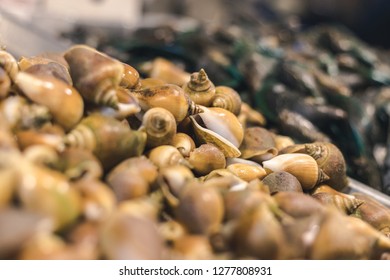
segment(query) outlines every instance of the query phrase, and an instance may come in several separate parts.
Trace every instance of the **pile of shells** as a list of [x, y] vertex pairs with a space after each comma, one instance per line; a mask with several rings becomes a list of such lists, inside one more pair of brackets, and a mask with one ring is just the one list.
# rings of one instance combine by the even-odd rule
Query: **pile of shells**
[[335, 145], [323, 142], [297, 144], [290, 138], [265, 129], [265, 118], [240, 99], [240, 95], [230, 87], [214, 85], [203, 68], [191, 75], [165, 59], [151, 66], [149, 77], [141, 77], [133, 67], [85, 45], [76, 45], [61, 54], [48, 53], [33, 57], [23, 57], [18, 60], [4, 50], [0, 54], [0, 258], [10, 259], [387, 259], [390, 254], [390, 210], [369, 197], [358, 194], [344, 194], [343, 189], [348, 185], [344, 157]]

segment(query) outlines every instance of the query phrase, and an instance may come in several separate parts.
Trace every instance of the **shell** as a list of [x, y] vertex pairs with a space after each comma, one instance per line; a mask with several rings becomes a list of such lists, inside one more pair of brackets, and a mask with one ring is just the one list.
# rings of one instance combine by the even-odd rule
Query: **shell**
[[318, 165], [330, 178], [325, 183], [337, 190], [341, 191], [348, 186], [348, 180], [346, 174], [346, 163], [342, 153], [334, 144], [325, 142], [315, 143], [305, 144], [305, 149], [306, 153], [312, 156], [316, 160]]
[[17, 131], [21, 129], [26, 129], [40, 127], [45, 123], [49, 121], [52, 117], [47, 107], [42, 105], [36, 104], [30, 104], [24, 97], [20, 96], [10, 96], [4, 100], [0, 104], [0, 111], [1, 117], [3, 124], [13, 131]]
[[203, 112], [189, 117], [194, 125], [194, 130], [198, 140], [203, 143], [211, 143], [215, 145], [224, 153], [225, 157], [238, 157], [241, 153], [238, 148], [242, 143], [244, 136], [243, 127], [234, 114], [222, 108], [210, 108], [202, 107]]
[[274, 136], [275, 145], [276, 149], [280, 152], [282, 150], [287, 147], [295, 144], [294, 140], [291, 137], [277, 134], [277, 135]]
[[124, 87], [128, 89], [131, 89], [140, 87], [140, 76], [137, 70], [133, 67], [123, 62], [124, 70], [120, 84], [120, 86]]
[[28, 58], [24, 57], [21, 58], [18, 63], [20, 70], [28, 73], [38, 75], [51, 76], [61, 80], [69, 85], [73, 84], [68, 68], [62, 64], [48, 58], [37, 56]]
[[253, 161], [236, 158], [229, 158], [227, 161], [227, 170], [228, 170], [238, 177], [248, 182], [249, 182], [257, 178], [261, 179], [265, 177], [267, 173], [261, 165]]
[[16, 85], [20, 88], [27, 97], [37, 103], [42, 105], [47, 106], [55, 121], [67, 130], [69, 130], [77, 124], [83, 116], [84, 104], [83, 100], [77, 90], [71, 86], [55, 78], [46, 76], [42, 77], [29, 74], [20, 71], [16, 76], [15, 81]]
[[188, 94], [192, 101], [199, 105], [206, 106], [210, 106], [213, 98], [215, 94], [215, 87], [213, 83], [209, 79], [203, 68], [199, 72], [195, 72], [191, 74], [189, 81], [182, 86], [185, 92]]
[[193, 168], [195, 174], [202, 176], [207, 174], [216, 169], [225, 168], [226, 164], [226, 160], [224, 155], [222, 151], [213, 144], [207, 143], [209, 144], [204, 144], [195, 149], [190, 153], [188, 161]]
[[23, 150], [30, 146], [35, 145], [42, 145], [49, 146], [59, 151], [63, 150], [64, 146], [63, 141], [63, 137], [65, 133], [63, 128], [57, 125], [46, 124], [41, 127], [36, 129], [32, 129], [20, 130], [15, 133], [18, 143], [19, 147]]
[[215, 188], [203, 186], [201, 183], [195, 182], [187, 185], [184, 190], [180, 193], [179, 200], [179, 204], [175, 210], [175, 216], [180, 223], [184, 224], [190, 233], [199, 234], [204, 234], [209, 235], [218, 231], [222, 222], [224, 214], [224, 206], [222, 196]]
[[257, 126], [252, 127], [244, 129], [244, 137], [242, 142], [239, 148], [241, 152], [241, 156], [239, 157], [246, 159], [250, 159], [256, 162], [260, 163], [265, 160], [267, 160], [277, 155], [278, 151], [276, 147], [273, 135], [267, 129]]
[[310, 251], [309, 258], [317, 260], [328, 259], [328, 260], [345, 259], [351, 260], [356, 259], [379, 259], [384, 252], [390, 252], [390, 239], [385, 236], [365, 222], [354, 217], [344, 215], [332, 208], [326, 211], [315, 239], [311, 246]]
[[215, 94], [213, 98], [212, 97], [211, 106], [214, 107], [219, 107], [228, 110], [237, 116], [240, 114], [242, 101], [240, 95], [233, 88], [226, 86], [218, 86], [216, 87], [215, 88]]
[[159, 186], [165, 198], [168, 202], [171, 207], [175, 207], [179, 204], [178, 198], [181, 192], [188, 183], [195, 178], [193, 173], [192, 173], [191, 169], [183, 165], [173, 165], [165, 167], [160, 169], [157, 180]]
[[150, 219], [131, 215], [117, 211], [102, 223], [99, 237], [102, 253], [105, 259], [118, 260], [157, 260], [163, 258], [163, 250], [164, 246], [163, 241], [157, 229], [157, 223]]
[[121, 122], [113, 118], [97, 114], [92, 114], [85, 118], [71, 131], [65, 136], [64, 141], [67, 146], [72, 147], [79, 147], [93, 152], [93, 153], [100, 161], [102, 163], [105, 170], [109, 169], [124, 159], [129, 157], [141, 155], [144, 150], [146, 142], [146, 133], [132, 130], [127, 126]]
[[73, 186], [79, 191], [82, 196], [82, 209], [84, 217], [89, 221], [94, 221], [101, 222], [108, 218], [112, 212], [113, 213], [117, 203], [113, 190], [107, 185], [99, 180], [92, 178], [85, 179], [79, 180]]
[[118, 203], [118, 211], [125, 214], [132, 216], [149, 219], [157, 222], [159, 218], [162, 207], [162, 197], [161, 193], [157, 191], [158, 192], [153, 192], [145, 196], [123, 201]]
[[301, 192], [290, 192], [283, 191], [276, 193], [273, 197], [277, 204], [280, 209], [289, 215], [293, 217], [298, 219], [307, 217], [311, 216], [315, 214], [320, 214], [325, 210], [325, 206], [317, 200], [309, 195]]
[[0, 69], [0, 100], [6, 98], [9, 94], [11, 86], [11, 80], [6, 72], [1, 67]]
[[144, 63], [140, 68], [143, 72], [146, 72], [147, 76], [151, 78], [159, 79], [163, 80], [167, 83], [175, 84], [181, 86], [186, 83], [190, 80], [190, 73], [187, 73], [170, 61], [161, 57], [156, 57], [153, 61]]
[[165, 84], [167, 85], [156, 86], [132, 91], [132, 94], [137, 98], [142, 109], [146, 111], [151, 108], [156, 107], [160, 107], [165, 109], [171, 112], [175, 118], [177, 123], [181, 122], [186, 116], [196, 113], [200, 110], [199, 109], [184, 91], [178, 86], [171, 84]]
[[150, 109], [143, 115], [141, 127], [138, 129], [147, 133], [147, 139], [146, 146], [149, 148], [153, 148], [162, 145], [170, 144], [173, 138], [176, 133], [177, 127], [175, 119], [173, 115], [167, 110], [163, 108], [159, 107], [155, 107]]
[[188, 260], [209, 260], [214, 258], [213, 249], [211, 245], [208, 237], [201, 235], [185, 235], [178, 238], [173, 242], [173, 246], [172, 251], [173, 249], [174, 258]]
[[136, 198], [141, 197], [147, 194], [150, 190], [150, 184], [157, 179], [157, 168], [149, 159], [144, 156], [134, 157], [123, 161], [112, 169], [106, 176], [106, 180], [109, 185], [113, 189], [118, 201], [122, 201]]
[[148, 153], [148, 157], [154, 164], [160, 168], [162, 168], [168, 166], [180, 164], [184, 165], [188, 167], [192, 167], [189, 163], [176, 148], [170, 145], [163, 145], [156, 147], [149, 151]]
[[302, 187], [299, 181], [296, 177], [289, 173], [284, 171], [279, 171], [281, 172], [274, 172], [268, 175], [261, 181], [268, 186], [270, 191], [271, 195], [282, 191], [303, 192]]
[[361, 219], [369, 224], [381, 232], [388, 237], [390, 237], [390, 209], [369, 196], [362, 193], [351, 193], [355, 198], [363, 202], [354, 212], [352, 215]]
[[69, 147], [60, 152], [59, 156], [59, 160], [56, 164], [55, 167], [64, 174], [71, 180], [75, 181], [81, 179], [97, 179], [102, 177], [103, 173], [103, 167], [100, 161], [93, 155], [91, 151], [84, 149], [79, 148], [75, 148]]
[[124, 71], [124, 65], [120, 62], [92, 48], [85, 45], [75, 45], [65, 52], [64, 56], [70, 67], [70, 73], [75, 87], [86, 100], [101, 105], [106, 105], [117, 109], [118, 101], [116, 94], [116, 89], [119, 85], [122, 79]]
[[36, 166], [31, 163], [20, 161], [18, 163], [20, 181], [17, 191], [18, 196], [24, 208], [44, 215], [50, 217], [53, 223], [54, 229], [59, 230], [64, 228], [74, 223], [81, 213], [81, 196], [79, 192], [73, 188], [67, 179], [66, 176], [56, 171], [40, 166]]
[[55, 148], [45, 145], [31, 145], [24, 150], [23, 153], [24, 158], [31, 162], [32, 163], [39, 165], [51, 167], [54, 166], [59, 159], [59, 156]]
[[304, 154], [297, 153], [295, 154], [285, 154], [279, 155], [269, 160], [263, 162], [263, 167], [274, 172], [283, 171], [289, 172], [293, 175], [298, 179], [302, 186], [303, 190], [309, 190], [318, 184], [325, 181], [330, 178], [318, 167], [317, 163], [311, 156]]
[[317, 199], [322, 203], [326, 205], [330, 205], [335, 207], [342, 212], [346, 214], [351, 214], [355, 212], [355, 211], [365, 202], [356, 198], [352, 195], [345, 194], [337, 191], [329, 186], [324, 184], [315, 188], [314, 192], [312, 194], [313, 197]]
[[9, 53], [5, 51], [1, 50], [0, 51], [0, 67], [4, 69], [7, 73], [13, 82], [15, 79], [15, 77], [19, 70], [18, 64], [15, 58]]
[[171, 145], [177, 148], [179, 151], [183, 156], [183, 157], [187, 157], [191, 154], [189, 153], [194, 150], [196, 146], [194, 141], [188, 134], [180, 132], [179, 132], [174, 135], [170, 144]]
[[0, 209], [4, 207], [10, 203], [14, 195], [17, 185], [17, 176], [16, 178], [17, 172], [13, 168], [7, 167], [9, 168], [2, 168], [4, 167], [0, 168]]
[[281, 259], [284, 248], [285, 248], [286, 242], [282, 226], [265, 203], [261, 203], [246, 215], [239, 219], [233, 234], [232, 244], [236, 252], [241, 256], [249, 256], [254, 257], [257, 259]]

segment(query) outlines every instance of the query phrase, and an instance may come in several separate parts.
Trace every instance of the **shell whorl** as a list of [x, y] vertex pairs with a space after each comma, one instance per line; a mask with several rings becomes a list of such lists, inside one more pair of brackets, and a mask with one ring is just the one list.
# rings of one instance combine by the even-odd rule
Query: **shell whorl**
[[5, 51], [0, 51], [0, 65], [7, 73], [10, 77], [13, 82], [15, 79], [16, 74], [20, 71], [19, 70], [18, 64], [16, 60], [12, 55]]
[[83, 148], [92, 151], [94, 150], [97, 144], [96, 142], [96, 138], [93, 132], [88, 126], [81, 124], [80, 124], [68, 134], [65, 136], [64, 141], [65, 145], [72, 147], [79, 148]]

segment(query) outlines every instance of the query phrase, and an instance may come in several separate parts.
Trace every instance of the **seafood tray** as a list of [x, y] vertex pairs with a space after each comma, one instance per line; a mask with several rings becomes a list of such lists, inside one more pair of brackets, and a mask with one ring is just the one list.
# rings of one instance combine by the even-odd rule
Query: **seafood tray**
[[[326, 138], [319, 138], [315, 141], [299, 142], [269, 126], [263, 111], [251, 106], [250, 98], [234, 89], [234, 84], [226, 85], [208, 75], [215, 65], [207, 64], [189, 73], [177, 65], [177, 59], [168, 60], [161, 57], [129, 63], [130, 56], [122, 60], [109, 53], [124, 55], [116, 50], [102, 45], [107, 52], [82, 44], [72, 44], [57, 52], [43, 52], [39, 54], [15, 56], [4, 50], [0, 51], [0, 71], [2, 84], [0, 95], [0, 258], [5, 259], [390, 259], [390, 200], [387, 195], [347, 176], [348, 156]], [[276, 49], [266, 48], [273, 58], [281, 55]], [[215, 51], [210, 59], [225, 62]]]

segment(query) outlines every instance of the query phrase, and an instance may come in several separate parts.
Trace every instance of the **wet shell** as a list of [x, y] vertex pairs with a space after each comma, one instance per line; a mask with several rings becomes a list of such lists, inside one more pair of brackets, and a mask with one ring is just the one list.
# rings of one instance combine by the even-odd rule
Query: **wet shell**
[[167, 85], [156, 86], [132, 91], [132, 94], [137, 98], [142, 109], [146, 111], [151, 108], [158, 107], [164, 108], [172, 113], [177, 123], [181, 121], [187, 116], [195, 113], [199, 110], [186, 93], [178, 86], [171, 84], [165, 84]]
[[241, 152], [241, 156], [239, 157], [246, 159], [250, 159], [259, 163], [265, 160], [267, 160], [277, 155], [278, 153], [274, 139], [273, 135], [267, 129], [257, 126], [252, 127], [244, 129], [244, 136], [243, 141], [239, 148]]
[[181, 154], [185, 157], [188, 157], [191, 151], [193, 151], [195, 148], [195, 143], [194, 141], [188, 134], [179, 132], [174, 135], [172, 140], [170, 144], [178, 149]]
[[225, 157], [237, 157], [241, 155], [241, 153], [238, 148], [242, 143], [244, 136], [243, 127], [234, 114], [222, 108], [210, 108], [202, 107], [204, 112], [189, 117], [193, 124], [195, 133], [199, 141], [205, 143], [211, 143], [215, 145], [224, 153]]
[[289, 172], [293, 175], [298, 179], [302, 186], [303, 190], [307, 190], [311, 189], [318, 184], [330, 178], [319, 168], [317, 163], [311, 156], [304, 154], [297, 153], [295, 154], [285, 154], [279, 155], [269, 160], [263, 162], [263, 167], [274, 172], [283, 171]]
[[122, 79], [124, 71], [124, 67], [122, 63], [92, 48], [85, 45], [75, 45], [65, 52], [64, 56], [70, 67], [70, 73], [75, 87], [86, 100], [97, 104], [110, 106], [117, 109], [118, 100], [116, 94], [116, 89], [119, 85]]
[[177, 127], [175, 119], [173, 115], [167, 110], [163, 108], [159, 107], [155, 107], [150, 109], [144, 114], [142, 118], [142, 122], [141, 126], [139, 130], [143, 131], [147, 134], [147, 138], [146, 147], [153, 148], [162, 145], [170, 144], [176, 132]]
[[184, 91], [188, 94], [192, 101], [199, 105], [207, 106], [211, 106], [212, 99], [215, 95], [215, 87], [213, 83], [209, 79], [203, 68], [199, 72], [195, 72], [190, 76], [190, 80], [186, 83], [183, 86]]
[[132, 130], [128, 126], [113, 118], [97, 114], [92, 114], [85, 118], [71, 131], [66, 135], [64, 140], [66, 145], [70, 147], [79, 147], [93, 152], [103, 165], [104, 169], [107, 170], [126, 158], [140, 155], [144, 151], [146, 140], [146, 133]]
[[148, 156], [148, 157], [154, 164], [160, 168], [162, 168], [168, 166], [180, 164], [190, 167], [190, 165], [188, 162], [176, 148], [170, 145], [162, 145], [157, 147], [156, 147], [149, 151]]
[[141, 66], [141, 70], [145, 72], [150, 78], [154, 78], [163, 80], [167, 83], [174, 84], [181, 86], [186, 83], [190, 80], [190, 74], [186, 72], [179, 67], [170, 61], [160, 57], [156, 57], [153, 61], [145, 63]]
[[120, 86], [124, 87], [128, 89], [131, 89], [140, 87], [140, 76], [137, 70], [133, 67], [123, 62], [124, 70], [120, 84]]
[[213, 144], [207, 143], [209, 144], [204, 144], [195, 149], [191, 152], [188, 160], [192, 167], [194, 171], [197, 175], [202, 176], [207, 174], [216, 169], [225, 168], [226, 164], [226, 160], [224, 155], [222, 151]]
[[237, 116], [240, 114], [241, 108], [241, 98], [239, 94], [233, 88], [226, 86], [217, 86], [215, 89], [215, 94], [213, 98], [212, 99], [211, 106], [214, 107], [219, 107], [228, 110]]
[[84, 108], [84, 102], [77, 90], [71, 86], [55, 78], [46, 76], [42, 77], [29, 74], [20, 71], [16, 76], [15, 82], [27, 97], [37, 103], [48, 107], [51, 114], [52, 114], [55, 121], [67, 130], [69, 130], [79, 122], [82, 117]]
[[1, 50], [0, 51], [0, 67], [4, 69], [7, 73], [13, 82], [15, 79], [15, 77], [19, 70], [18, 64], [15, 58], [9, 53], [5, 51]]

